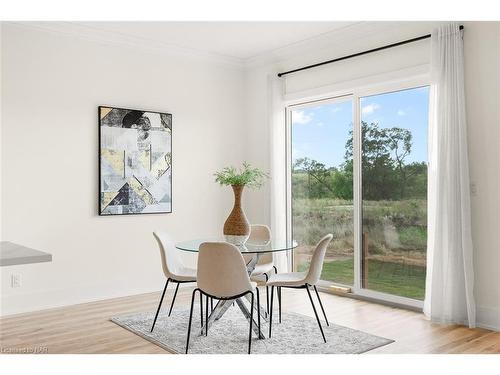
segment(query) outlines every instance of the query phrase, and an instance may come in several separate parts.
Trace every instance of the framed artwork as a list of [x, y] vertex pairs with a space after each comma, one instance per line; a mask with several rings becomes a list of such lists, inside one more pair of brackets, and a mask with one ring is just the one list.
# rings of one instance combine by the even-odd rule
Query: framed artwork
[[157, 213], [172, 213], [172, 114], [101, 106], [98, 108], [99, 122], [99, 215], [123, 215]]

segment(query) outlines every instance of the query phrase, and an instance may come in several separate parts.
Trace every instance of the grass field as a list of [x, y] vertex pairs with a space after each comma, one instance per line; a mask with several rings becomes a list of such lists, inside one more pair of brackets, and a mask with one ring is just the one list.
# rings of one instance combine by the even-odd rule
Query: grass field
[[[425, 292], [425, 267], [410, 265], [404, 265], [400, 263], [384, 262], [377, 260], [368, 260], [368, 282], [365, 288], [391, 294], [423, 300]], [[352, 283], [353, 277], [353, 259], [324, 263], [322, 275], [322, 279], [329, 280], [348, 285]]]
[[[368, 265], [368, 282], [364, 287], [372, 290], [422, 300], [425, 294], [425, 267], [410, 265], [405, 265], [400, 263], [384, 262], [377, 260], [369, 260]], [[335, 282], [346, 285], [352, 285], [353, 277], [353, 259], [342, 260], [329, 262], [324, 263], [321, 279]], [[299, 270], [307, 269], [307, 265], [302, 265]]]
[[[368, 276], [366, 288], [386, 293], [417, 299], [423, 299], [425, 290], [425, 274], [427, 230], [427, 203], [425, 199], [408, 199], [391, 201], [363, 201], [362, 228], [364, 241], [367, 241], [369, 258], [368, 263]], [[315, 244], [325, 233], [332, 233], [334, 237], [327, 251], [323, 270], [322, 279], [348, 285], [353, 285], [353, 263], [354, 237], [353, 206], [352, 201], [326, 198], [300, 198], [293, 200], [293, 236], [301, 248], [295, 252], [296, 267], [300, 270], [307, 266]]]

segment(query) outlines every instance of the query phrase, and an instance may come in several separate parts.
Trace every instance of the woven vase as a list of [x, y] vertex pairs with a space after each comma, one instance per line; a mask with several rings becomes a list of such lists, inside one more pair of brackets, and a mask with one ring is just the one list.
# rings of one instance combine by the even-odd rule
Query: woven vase
[[242, 208], [241, 201], [244, 185], [232, 185], [233, 190], [234, 194], [234, 206], [230, 214], [226, 220], [224, 226], [223, 231], [226, 241], [235, 244], [244, 244], [248, 238], [250, 233], [250, 226], [245, 214]]

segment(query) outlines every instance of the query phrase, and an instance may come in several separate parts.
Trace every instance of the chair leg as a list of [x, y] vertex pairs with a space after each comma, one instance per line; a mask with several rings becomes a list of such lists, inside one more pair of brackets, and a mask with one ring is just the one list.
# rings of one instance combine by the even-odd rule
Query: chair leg
[[210, 298], [211, 308], [211, 314], [213, 311], [213, 298]]
[[274, 268], [276, 275], [278, 272], [276, 266], [273, 266], [273, 270]]
[[282, 319], [282, 302], [282, 298], [281, 291], [282, 287], [278, 287], [277, 290], [278, 299], [279, 305], [279, 323], [281, 323]]
[[254, 307], [254, 294], [255, 293], [251, 292], [251, 306], [249, 330], [249, 337], [248, 350], [248, 354], [252, 353], [251, 352], [251, 348], [252, 332], [253, 319]]
[[306, 290], [308, 294], [309, 298], [313, 308], [316, 318], [318, 324], [324, 341], [326, 344], [326, 340], [321, 323], [318, 316], [312, 297], [310, 293], [308, 285], [306, 285]]
[[199, 327], [203, 327], [204, 320], [203, 313], [203, 297], [201, 291], [200, 292], [200, 310], [201, 326]]
[[[187, 336], [185, 353], [188, 354], [188, 350], [189, 346], [190, 335], [192, 320], [193, 311], [195, 295], [196, 291], [198, 291], [198, 289], [195, 289], [192, 294], [191, 305], [190, 310], [190, 314], [189, 319]], [[200, 294], [201, 296], [201, 291]]]
[[258, 324], [258, 329], [259, 333], [258, 335], [258, 339], [261, 339], [261, 334], [260, 336], [261, 328], [261, 324], [260, 307], [260, 293], [258, 288], [256, 288], [257, 292], [257, 306]]
[[273, 302], [274, 290], [274, 286], [271, 286], [270, 306], [269, 323], [269, 338], [271, 338], [272, 330], [272, 326], [273, 308]]
[[[266, 311], [269, 315], [269, 287], [266, 285]], [[267, 284], [269, 277], [266, 273], [264, 274], [266, 281], [266, 283]]]
[[327, 326], [329, 326], [329, 324], [323, 305], [321, 299], [317, 290], [316, 285], [313, 286], [316, 294], [319, 301], [320, 306], [324, 316]]
[[270, 310], [268, 309], [270, 309], [269, 292], [269, 288], [270, 287], [266, 286], [266, 311], [269, 315]]
[[157, 310], [150, 332], [152, 332], [154, 328], [156, 321], [160, 311], [163, 299], [167, 289], [168, 284], [170, 279], [167, 279], [165, 286], [162, 293], [161, 297]]
[[177, 284], [173, 298], [173, 300], [172, 300], [168, 316], [172, 315], [171, 314], [172, 308], [173, 308], [176, 297], [180, 283], [177, 283]]
[[208, 319], [209, 303], [209, 299], [212, 299], [207, 296], [206, 297], [205, 314], [205, 336], [208, 336]]

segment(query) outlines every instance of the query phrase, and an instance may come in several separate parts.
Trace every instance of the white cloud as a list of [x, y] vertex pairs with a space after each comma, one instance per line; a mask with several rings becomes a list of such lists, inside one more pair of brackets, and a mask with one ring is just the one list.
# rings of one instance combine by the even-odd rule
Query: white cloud
[[295, 124], [306, 124], [310, 122], [312, 120], [313, 114], [306, 114], [305, 111], [293, 111], [292, 116], [292, 123]]
[[376, 110], [380, 108], [380, 105], [379, 105], [375, 103], [372, 103], [362, 107], [362, 114], [365, 115], [369, 115], [373, 114]]
[[336, 113], [342, 110], [342, 108], [340, 107], [333, 107], [331, 111], [332, 113]]
[[405, 116], [406, 114], [406, 112], [404, 110], [400, 109], [397, 111], [397, 114], [400, 116]]
[[324, 123], [322, 122], [318, 122], [316, 125], [319, 127], [323, 127], [324, 125]]

